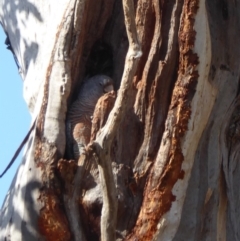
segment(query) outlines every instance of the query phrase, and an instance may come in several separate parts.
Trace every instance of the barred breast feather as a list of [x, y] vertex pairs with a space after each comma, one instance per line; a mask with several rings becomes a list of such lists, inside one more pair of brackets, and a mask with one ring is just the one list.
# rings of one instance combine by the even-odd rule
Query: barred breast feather
[[107, 76], [103, 75], [96, 75], [85, 81], [81, 88], [79, 92], [78, 97], [71, 105], [67, 114], [66, 125], [66, 139], [67, 157], [73, 159], [78, 160], [79, 156], [84, 153], [86, 145], [88, 144], [90, 140], [92, 123], [91, 119], [94, 111], [95, 106], [99, 98], [104, 95], [104, 94], [113, 90], [113, 83], [111, 78]]

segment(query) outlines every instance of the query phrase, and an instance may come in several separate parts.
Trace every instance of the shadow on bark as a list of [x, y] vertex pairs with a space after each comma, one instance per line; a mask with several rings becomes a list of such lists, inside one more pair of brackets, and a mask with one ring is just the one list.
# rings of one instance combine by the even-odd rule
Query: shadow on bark
[[[24, 78], [26, 74], [29, 66], [32, 61], [34, 64], [38, 54], [39, 47], [37, 43], [33, 41], [29, 43], [28, 37], [22, 35], [19, 29], [19, 24], [18, 20], [16, 16], [18, 14], [24, 14], [26, 18], [22, 21], [21, 25], [26, 23], [23, 21], [28, 21], [28, 18], [31, 14], [37, 21], [42, 22], [44, 21], [39, 11], [35, 5], [30, 2], [26, 0], [21, 1], [11, 1], [3, 0], [2, 7], [3, 15], [5, 18], [0, 20], [2, 26], [6, 34], [9, 39], [11, 46], [14, 46], [14, 49], [11, 50], [13, 54], [16, 58], [19, 71]], [[20, 54], [20, 40], [22, 37], [25, 47], [25, 52]]]

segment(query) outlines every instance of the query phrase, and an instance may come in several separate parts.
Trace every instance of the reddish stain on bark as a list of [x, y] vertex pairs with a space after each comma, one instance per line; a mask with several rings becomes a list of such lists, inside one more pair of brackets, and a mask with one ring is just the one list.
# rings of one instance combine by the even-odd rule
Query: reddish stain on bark
[[[40, 191], [40, 195], [38, 201], [42, 207], [39, 212], [38, 225], [39, 231], [44, 237], [46, 241], [71, 241], [71, 234], [69, 229], [68, 222], [64, 213], [64, 209], [62, 201], [60, 197], [62, 192], [60, 189], [59, 181], [56, 177], [55, 173], [56, 169], [56, 147], [48, 143], [44, 140], [38, 142], [36, 146], [35, 157], [35, 161], [38, 168], [41, 173], [42, 181], [42, 186]], [[58, 161], [58, 170], [61, 177], [64, 176], [67, 180], [72, 178], [73, 175], [70, 175], [74, 172], [76, 164], [75, 165], [71, 165], [72, 162], [68, 162], [68, 165], [62, 160]], [[69, 172], [69, 174], [63, 171], [64, 166]], [[69, 169], [73, 170], [70, 173]], [[67, 187], [65, 184], [65, 190]], [[68, 166], [68, 170], [66, 167]]]
[[198, 78], [198, 73], [196, 69], [198, 62], [198, 55], [192, 51], [194, 45], [196, 32], [195, 33], [194, 26], [195, 17], [198, 7], [198, 0], [184, 0], [183, 13], [179, 31], [179, 50], [180, 54], [179, 59], [179, 66], [178, 77], [173, 91], [172, 98], [167, 119], [172, 124], [165, 129], [169, 129], [171, 134], [170, 139], [171, 146], [163, 173], [158, 175], [154, 173], [154, 165], [148, 179], [145, 189], [142, 207], [135, 226], [131, 233], [125, 240], [139, 241], [142, 240], [147, 241], [152, 240], [157, 230], [157, 225], [161, 217], [170, 210], [172, 203], [175, 199], [175, 197], [172, 193], [173, 187], [178, 180], [184, 178], [184, 172], [181, 168], [184, 158], [181, 147], [181, 140], [188, 128], [188, 124], [191, 114], [191, 107], [190, 105], [195, 92], [195, 88]]
[[42, 235], [44, 235], [46, 240], [49, 241], [66, 241], [71, 240], [71, 235], [69, 230], [67, 221], [65, 217], [62, 213], [61, 207], [60, 207], [59, 203], [58, 198], [54, 193], [53, 191], [49, 190], [41, 192], [41, 198], [40, 196], [41, 201], [44, 201], [44, 207], [40, 210], [40, 214], [38, 222], [39, 229]]

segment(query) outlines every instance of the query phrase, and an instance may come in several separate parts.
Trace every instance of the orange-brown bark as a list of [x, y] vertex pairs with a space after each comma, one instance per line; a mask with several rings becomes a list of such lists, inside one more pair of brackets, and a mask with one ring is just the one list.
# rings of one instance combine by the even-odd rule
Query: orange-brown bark
[[171, 103], [166, 121], [166, 123], [171, 123], [171, 125], [166, 125], [167, 130], [169, 127], [170, 148], [163, 173], [159, 175], [155, 174], [155, 165], [154, 163], [147, 181], [146, 187], [144, 191], [144, 197], [137, 223], [132, 232], [126, 240], [151, 240], [156, 232], [159, 220], [171, 207], [171, 202], [175, 200], [175, 198], [172, 192], [173, 187], [177, 180], [183, 178], [184, 173], [181, 169], [183, 158], [181, 147], [181, 140], [188, 128], [188, 123], [191, 113], [191, 101], [193, 97], [198, 76], [196, 68], [198, 64], [198, 57], [192, 50], [195, 40], [194, 19], [198, 6], [198, 1], [185, 1], [183, 7], [183, 11], [179, 34], [179, 53], [180, 51], [178, 77], [173, 90]]

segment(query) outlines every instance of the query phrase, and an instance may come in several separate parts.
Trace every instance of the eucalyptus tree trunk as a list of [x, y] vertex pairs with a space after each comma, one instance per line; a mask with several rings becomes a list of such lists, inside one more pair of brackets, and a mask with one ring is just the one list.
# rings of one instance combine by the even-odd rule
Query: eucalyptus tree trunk
[[[18, 1], [0, 0], [0, 21], [17, 62], [24, 84], [24, 96], [32, 116], [33, 130], [26, 144], [27, 150], [10, 188], [0, 213], [0, 240], [24, 241], [29, 240], [76, 240], [115, 240], [180, 240], [240, 240], [239, 177], [240, 168], [238, 164], [239, 150], [240, 103], [239, 99], [240, 55], [240, 0], [134, 0], [72, 0], [50, 1], [24, 0]], [[93, 117], [91, 141], [79, 160], [70, 160], [66, 152], [68, 142], [66, 138], [65, 121], [68, 108], [75, 99], [84, 80], [98, 74], [109, 75], [114, 80], [115, 93], [106, 94], [97, 104]]]

